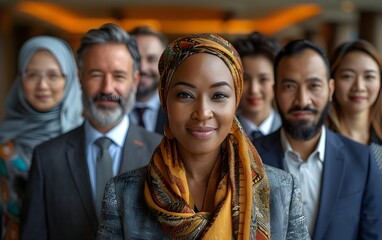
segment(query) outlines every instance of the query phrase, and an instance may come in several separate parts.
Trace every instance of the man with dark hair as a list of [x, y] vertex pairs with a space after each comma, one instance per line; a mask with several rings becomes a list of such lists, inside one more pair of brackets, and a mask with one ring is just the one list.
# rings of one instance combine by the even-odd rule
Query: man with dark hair
[[139, 56], [135, 40], [119, 27], [113, 24], [106, 24], [97, 29], [93, 29], [87, 32], [81, 40], [81, 45], [77, 51], [79, 74], [80, 81], [82, 86], [85, 122], [81, 127], [59, 137], [44, 143], [36, 148], [33, 156], [26, 197], [22, 211], [21, 234], [22, 239], [79, 239], [83, 240], [96, 238], [104, 189], [107, 181], [117, 174], [144, 166], [149, 162], [153, 151], [161, 139], [160, 135], [151, 133], [129, 121], [127, 116], [135, 102], [135, 95], [139, 79]]
[[297, 40], [291, 42], [282, 49], [275, 59], [275, 92], [277, 105], [282, 119], [282, 128], [276, 132], [255, 141], [255, 145], [264, 163], [283, 169], [295, 175], [300, 182], [304, 207], [307, 218], [310, 235], [314, 240], [347, 239], [382, 239], [382, 192], [379, 187], [382, 181], [382, 177], [378, 170], [373, 156], [367, 146], [359, 144], [331, 131], [324, 126], [334, 89], [334, 81], [330, 79], [329, 62], [324, 52], [316, 45], [306, 40]]
[[141, 26], [132, 30], [130, 34], [135, 37], [137, 44], [141, 60], [140, 65], [140, 79], [136, 95], [137, 101], [135, 105], [134, 110], [130, 113], [130, 117], [133, 122], [145, 128], [149, 131], [163, 134], [164, 130], [164, 126], [167, 122], [167, 118], [160, 106], [158, 91], [158, 85], [160, 77], [158, 67], [159, 59], [168, 42], [166, 37], [161, 33], [153, 30], [146, 26]]

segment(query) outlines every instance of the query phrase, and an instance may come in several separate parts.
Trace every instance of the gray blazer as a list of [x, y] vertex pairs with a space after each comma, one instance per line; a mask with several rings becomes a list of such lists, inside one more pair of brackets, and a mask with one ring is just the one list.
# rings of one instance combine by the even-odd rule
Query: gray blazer
[[[98, 220], [93, 201], [86, 157], [85, 144], [85, 136], [84, 125], [74, 130], [42, 144], [35, 149], [28, 182], [27, 191], [21, 214], [21, 239], [37, 239], [42, 240], [47, 239], [54, 240], [58, 239], [67, 240], [95, 240], [98, 227]], [[155, 148], [159, 143], [162, 137], [154, 133], [150, 133], [130, 122], [130, 124], [126, 138], [121, 162], [120, 173], [147, 165]]]
[[[146, 168], [142, 168], [137, 170], [125, 173], [110, 180], [107, 185], [105, 191], [101, 220], [97, 238], [99, 240], [114, 239], [170, 239], [161, 229], [158, 222], [154, 219], [145, 203], [144, 195], [143, 191], [146, 174]], [[271, 194], [270, 198], [271, 220], [271, 238], [275, 240], [289, 239], [292, 240], [299, 240], [310, 239], [307, 226], [302, 203], [300, 190], [295, 178], [291, 175], [281, 170], [269, 166], [265, 166], [270, 186]]]

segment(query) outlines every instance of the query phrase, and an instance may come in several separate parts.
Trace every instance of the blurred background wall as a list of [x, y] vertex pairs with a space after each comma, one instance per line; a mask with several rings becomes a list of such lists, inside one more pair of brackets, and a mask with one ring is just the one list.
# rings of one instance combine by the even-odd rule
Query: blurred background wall
[[325, 49], [330, 57], [332, 49], [344, 41], [353, 40], [361, 38], [367, 40], [376, 46], [378, 50], [382, 52], [382, 0], [323, 0], [319, 1], [251, 0], [160, 0], [69, 0], [29, 1], [0, 0], [0, 120], [4, 115], [5, 99], [8, 91], [17, 73], [17, 57], [20, 46], [29, 38], [36, 35], [46, 34], [60, 37], [69, 42], [75, 52], [78, 46], [80, 37], [89, 29], [98, 27], [104, 23], [111, 22], [118, 24], [127, 30], [139, 25], [147, 25], [166, 34], [170, 40], [187, 33], [209, 32], [219, 34], [230, 40], [242, 35], [257, 31], [279, 38], [284, 43], [292, 39], [305, 38], [315, 42]]

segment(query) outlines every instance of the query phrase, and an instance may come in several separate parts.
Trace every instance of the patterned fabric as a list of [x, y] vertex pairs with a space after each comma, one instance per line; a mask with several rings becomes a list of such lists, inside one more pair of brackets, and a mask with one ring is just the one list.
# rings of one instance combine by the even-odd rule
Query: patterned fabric
[[[246, 136], [237, 119], [234, 119], [231, 131], [222, 145], [221, 171], [214, 172], [210, 177], [210, 181], [217, 181], [217, 187], [214, 199], [215, 210], [211, 212], [201, 212], [195, 213], [193, 204], [188, 187], [185, 169], [176, 149], [176, 141], [165, 136], [156, 150], [148, 167], [148, 174], [145, 185], [145, 198], [148, 205], [166, 233], [172, 238], [177, 239], [231, 239], [231, 235], [235, 239], [270, 239], [270, 217], [269, 202], [270, 190], [268, 180], [260, 158], [250, 141]], [[218, 36], [209, 34], [201, 34], [197, 35], [191, 35], [177, 39], [166, 48], [160, 60], [159, 67], [161, 78], [159, 85], [161, 104], [165, 112], [168, 91], [173, 74], [182, 61], [193, 54], [200, 53], [212, 54], [221, 58], [229, 68], [234, 80], [237, 105], [241, 96], [243, 83], [242, 66], [238, 55], [232, 46], [225, 40]]]
[[172, 77], [175, 71], [182, 62], [188, 57], [194, 54], [201, 53], [208, 53], [220, 57], [227, 65], [234, 79], [234, 87], [236, 95], [236, 104], [238, 106], [243, 89], [243, 69], [240, 58], [237, 52], [228, 41], [216, 35], [210, 34], [201, 34], [197, 35], [188, 35], [180, 38], [169, 44], [167, 48], [164, 51], [159, 62], [159, 70], [161, 77], [159, 83], [159, 94], [162, 108], [167, 112], [166, 106], [167, 96]]
[[[22, 200], [24, 196], [26, 183], [31, 160], [34, 147], [42, 142], [52, 138], [70, 130], [78, 126], [82, 121], [82, 112], [81, 91], [78, 78], [76, 63], [71, 49], [67, 43], [59, 39], [48, 36], [37, 36], [27, 41], [21, 48], [18, 61], [19, 74], [13, 84], [7, 98], [7, 103], [5, 117], [4, 121], [0, 123], [0, 187], [1, 191], [0, 198], [2, 218], [2, 234], [1, 239], [19, 239], [19, 217]], [[66, 78], [64, 96], [61, 102], [51, 110], [46, 112], [39, 112], [32, 108], [30, 104], [25, 100], [22, 84], [21, 74], [25, 71], [30, 60], [33, 54], [40, 49], [48, 50], [55, 58]]]
[[375, 158], [376, 159], [378, 168], [381, 172], [382, 174], [382, 145], [374, 143], [371, 143], [370, 146], [371, 149], [374, 154]]

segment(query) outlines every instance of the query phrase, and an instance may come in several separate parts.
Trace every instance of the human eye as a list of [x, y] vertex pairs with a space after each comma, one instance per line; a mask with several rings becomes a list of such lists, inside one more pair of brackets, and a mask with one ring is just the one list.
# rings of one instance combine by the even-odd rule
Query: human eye
[[120, 73], [122, 74], [117, 74], [113, 77], [118, 81], [124, 81], [126, 78], [126, 74], [124, 74]]
[[286, 82], [282, 84], [282, 89], [287, 91], [291, 91], [295, 89], [295, 84], [294, 84], [290, 82]]
[[94, 72], [90, 72], [89, 77], [92, 79], [98, 79], [102, 78], [103, 74], [102, 73], [97, 71], [92, 71]]
[[352, 80], [354, 78], [354, 74], [353, 74], [349, 72], [343, 72], [340, 76], [341, 79], [346, 80]]
[[192, 99], [193, 97], [191, 93], [184, 91], [180, 91], [182, 92], [178, 92], [176, 95], [177, 98], [180, 99]]
[[264, 76], [260, 76], [259, 80], [260, 84], [264, 84], [268, 82], [270, 79], [269, 77]]
[[64, 75], [58, 72], [48, 72], [47, 75], [48, 79], [52, 81], [56, 81], [62, 78], [63, 76]]
[[215, 93], [212, 97], [212, 99], [218, 100], [222, 100], [230, 97], [229, 96], [229, 95], [223, 92], [219, 92]]
[[24, 78], [26, 79], [33, 80], [38, 78], [39, 77], [39, 73], [35, 71], [26, 71], [24, 74]]
[[319, 89], [322, 87], [322, 84], [318, 82], [314, 82], [310, 84], [310, 88], [314, 90]]
[[372, 81], [376, 79], [376, 76], [371, 74], [367, 74], [365, 77], [366, 80], [368, 81]]

